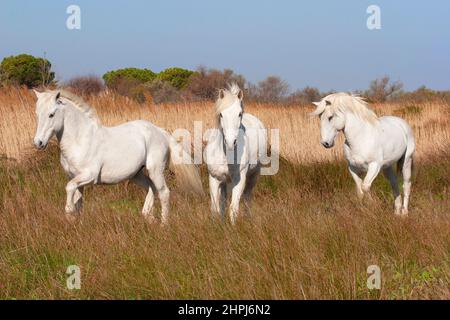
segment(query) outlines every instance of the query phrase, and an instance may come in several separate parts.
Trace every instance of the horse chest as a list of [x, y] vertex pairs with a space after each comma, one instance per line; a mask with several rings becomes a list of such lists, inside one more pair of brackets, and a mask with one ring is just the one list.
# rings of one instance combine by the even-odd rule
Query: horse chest
[[211, 175], [217, 179], [222, 181], [227, 179], [228, 178], [230, 173], [229, 170], [229, 166], [226, 164], [216, 164], [212, 166], [208, 166], [209, 172]]
[[349, 147], [349, 146], [345, 144], [344, 147], [344, 153], [347, 160], [350, 165], [356, 168], [367, 170], [368, 165], [368, 161], [366, 157], [358, 152], [356, 152]]
[[73, 161], [69, 161], [66, 157], [62, 156], [60, 161], [63, 168], [67, 175], [72, 178], [79, 174], [83, 170], [80, 170], [79, 166], [74, 162]]

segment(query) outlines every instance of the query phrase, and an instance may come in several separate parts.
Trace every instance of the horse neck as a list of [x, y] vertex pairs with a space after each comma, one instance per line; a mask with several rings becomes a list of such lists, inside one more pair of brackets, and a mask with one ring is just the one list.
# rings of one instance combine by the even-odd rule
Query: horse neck
[[347, 145], [351, 148], [353, 147], [357, 147], [365, 142], [369, 141], [370, 137], [373, 136], [375, 130], [373, 125], [362, 120], [358, 117], [352, 113], [349, 112], [345, 114], [345, 126], [343, 131], [344, 133]]
[[82, 148], [90, 143], [92, 137], [99, 126], [94, 119], [89, 118], [87, 115], [73, 106], [67, 105], [64, 114], [64, 122], [62, 130], [56, 133], [56, 136], [59, 142], [61, 150], [65, 155], [70, 155], [70, 154], [74, 147]]

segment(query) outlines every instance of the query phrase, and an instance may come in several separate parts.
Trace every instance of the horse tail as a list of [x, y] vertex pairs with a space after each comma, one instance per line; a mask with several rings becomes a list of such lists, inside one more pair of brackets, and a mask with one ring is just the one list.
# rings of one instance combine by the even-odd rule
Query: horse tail
[[182, 189], [196, 195], [202, 196], [204, 193], [199, 171], [199, 169], [196, 165], [192, 163], [192, 159], [188, 153], [172, 136], [168, 135], [169, 146], [170, 152], [170, 169], [174, 172], [178, 182]]

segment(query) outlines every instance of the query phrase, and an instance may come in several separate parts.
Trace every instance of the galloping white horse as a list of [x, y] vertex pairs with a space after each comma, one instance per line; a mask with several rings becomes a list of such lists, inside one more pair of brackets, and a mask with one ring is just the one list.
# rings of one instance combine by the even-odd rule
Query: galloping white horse
[[[344, 153], [349, 165], [349, 170], [356, 184], [358, 196], [362, 198], [365, 192], [369, 192], [372, 183], [381, 169], [391, 184], [395, 201], [395, 214], [407, 215], [411, 184], [411, 176], [415, 143], [411, 127], [402, 119], [394, 116], [377, 117], [373, 111], [368, 108], [367, 104], [362, 98], [344, 93], [336, 93], [327, 96], [315, 104], [317, 108], [312, 114], [320, 117], [321, 129], [321, 144], [327, 148], [333, 147], [336, 136], [339, 131], [343, 132], [345, 136]], [[402, 203], [396, 175], [393, 168], [396, 163], [398, 171], [402, 170], [404, 198]], [[363, 180], [360, 176], [363, 172], [367, 173]]]
[[215, 105], [215, 112], [217, 127], [209, 138], [205, 151], [205, 157], [209, 172], [209, 181], [212, 212], [224, 216], [227, 194], [227, 181], [231, 179], [232, 192], [231, 203], [229, 212], [231, 223], [234, 224], [238, 215], [240, 198], [243, 194], [246, 207], [250, 209], [251, 194], [260, 173], [261, 165], [260, 159], [261, 154], [267, 143], [267, 134], [264, 126], [258, 118], [243, 111], [243, 92], [236, 84], [232, 84], [228, 89], [221, 89]]
[[[70, 179], [66, 187], [67, 197], [65, 210], [69, 219], [73, 219], [72, 213], [81, 209], [83, 186], [90, 184], [115, 184], [125, 180], [131, 180], [148, 191], [142, 211], [143, 215], [151, 222], [155, 219], [152, 211], [154, 200], [154, 193], [158, 193], [162, 209], [161, 220], [163, 224], [168, 221], [169, 201], [169, 191], [163, 173], [170, 154], [174, 170], [181, 180], [182, 184], [190, 186], [190, 190], [202, 194], [202, 187], [197, 167], [190, 164], [182, 163], [186, 155], [181, 146], [164, 130], [147, 121], [142, 120], [129, 122], [113, 127], [102, 126], [93, 108], [89, 107], [80, 97], [65, 91], [50, 91], [42, 92], [34, 91], [38, 99], [36, 105], [36, 112], [38, 121], [34, 144], [39, 149], [44, 149], [52, 136], [56, 135], [61, 151], [61, 164]], [[143, 171], [147, 168], [148, 176]]]

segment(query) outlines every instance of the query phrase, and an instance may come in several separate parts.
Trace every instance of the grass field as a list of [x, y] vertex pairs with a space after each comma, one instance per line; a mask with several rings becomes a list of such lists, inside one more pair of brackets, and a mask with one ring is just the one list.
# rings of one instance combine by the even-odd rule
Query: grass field
[[[208, 198], [195, 198], [180, 191], [169, 173], [172, 207], [169, 226], [163, 227], [145, 224], [139, 213], [146, 194], [132, 184], [87, 187], [83, 215], [77, 223], [71, 224], [64, 219], [65, 184], [67, 180], [59, 162], [59, 150], [54, 144], [44, 152], [34, 151], [31, 146], [35, 128], [34, 95], [23, 88], [0, 91], [0, 299], [43, 298], [135, 299], [182, 298], [353, 299], [450, 299], [450, 273], [450, 122], [449, 105], [435, 101], [420, 105], [384, 104], [373, 106], [378, 115], [393, 114], [403, 116], [413, 127], [417, 141], [416, 173], [413, 182], [409, 218], [401, 219], [393, 215], [391, 190], [388, 183], [381, 175], [372, 186], [373, 199], [359, 202], [342, 156], [342, 140], [330, 151], [319, 146], [319, 121], [306, 115], [313, 107], [303, 106], [247, 105], [247, 111], [256, 115], [270, 128], [280, 128], [282, 158], [278, 175], [261, 177], [256, 189], [252, 218], [241, 218], [235, 227], [210, 218]], [[146, 119], [170, 130], [181, 128], [192, 129], [194, 120], [201, 120], [205, 130], [213, 124], [211, 102], [173, 105], [142, 105], [111, 93], [88, 99], [106, 125], [111, 125], [134, 119]], [[66, 267], [77, 264], [81, 269], [81, 290], [66, 289]], [[368, 265], [378, 265], [381, 269], [381, 290], [367, 290]], [[202, 166], [202, 178], [207, 191], [206, 167]]]

